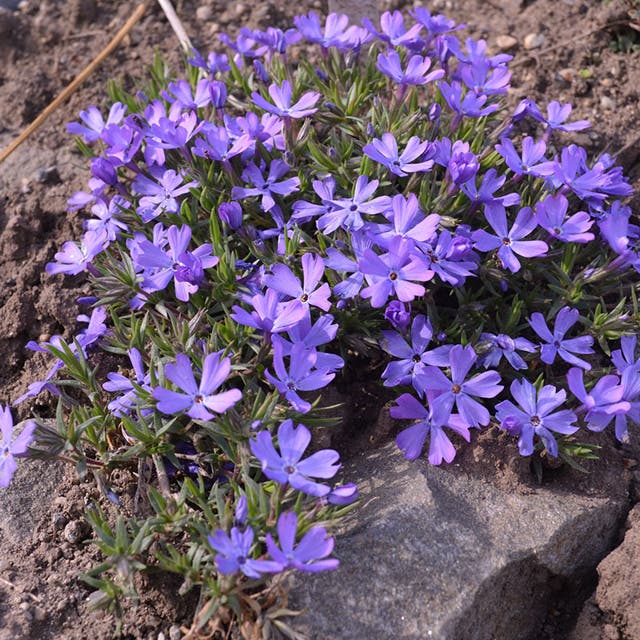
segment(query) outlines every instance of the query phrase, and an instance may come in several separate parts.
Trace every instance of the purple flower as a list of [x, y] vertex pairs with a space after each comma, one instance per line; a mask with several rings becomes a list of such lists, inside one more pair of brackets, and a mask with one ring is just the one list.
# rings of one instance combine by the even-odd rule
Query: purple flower
[[272, 289], [268, 289], [264, 295], [258, 293], [249, 300], [254, 310], [249, 312], [235, 304], [231, 317], [240, 324], [253, 327], [267, 334], [276, 333], [287, 331], [301, 321], [308, 313], [308, 307], [296, 299], [286, 302], [281, 302], [278, 293]]
[[405, 71], [402, 68], [400, 57], [395, 50], [390, 50], [385, 54], [379, 54], [377, 60], [377, 69], [382, 73], [388, 76], [396, 82], [402, 85], [422, 85], [435, 80], [441, 79], [445, 74], [444, 70], [440, 69], [427, 73], [431, 66], [431, 58], [414, 55], [409, 58]]
[[412, 384], [421, 396], [425, 393], [425, 382], [424, 375], [427, 365], [437, 365], [444, 366], [448, 365], [449, 346], [439, 347], [431, 351], [426, 351], [433, 337], [433, 331], [430, 321], [426, 316], [418, 314], [413, 321], [411, 329], [411, 344], [409, 345], [402, 336], [393, 331], [382, 331], [383, 337], [381, 345], [386, 352], [399, 359], [389, 363], [380, 377], [385, 381], [383, 386], [395, 386], [403, 384]]
[[411, 314], [404, 304], [398, 300], [392, 300], [385, 309], [384, 317], [388, 320], [395, 329], [403, 333], [405, 332], [411, 322]]
[[356, 484], [352, 483], [348, 483], [348, 484], [335, 487], [325, 498], [329, 504], [339, 506], [350, 505], [358, 499], [358, 488]]
[[555, 238], [563, 242], [587, 243], [594, 239], [594, 234], [588, 231], [593, 223], [588, 213], [583, 211], [578, 212], [565, 219], [568, 206], [568, 201], [563, 194], [550, 195], [536, 205], [535, 217], [539, 225]]
[[521, 208], [510, 231], [507, 227], [506, 209], [501, 204], [485, 205], [485, 216], [496, 235], [491, 234], [484, 230], [480, 229], [473, 232], [472, 237], [475, 244], [475, 248], [481, 251], [490, 251], [496, 249], [503, 268], [507, 268], [514, 273], [521, 269], [521, 264], [516, 255], [529, 258], [543, 256], [548, 252], [548, 245], [543, 241], [533, 240], [529, 241], [521, 240], [536, 228], [537, 224], [530, 207]]
[[484, 345], [484, 349], [478, 363], [486, 368], [498, 366], [503, 356], [515, 370], [524, 370], [528, 368], [526, 363], [522, 357], [516, 352], [518, 350], [533, 353], [537, 351], [537, 346], [527, 339], [522, 337], [512, 338], [505, 334], [481, 333], [480, 338]]
[[136, 177], [133, 183], [133, 188], [139, 193], [144, 194], [140, 201], [137, 211], [144, 223], [149, 222], [164, 213], [178, 213], [180, 206], [178, 199], [181, 195], [188, 193], [190, 189], [198, 184], [196, 180], [183, 184], [183, 176], [173, 170], [166, 170], [161, 173], [155, 182], [141, 174]]
[[399, 155], [397, 141], [391, 133], [384, 133], [381, 139], [374, 138], [372, 143], [363, 146], [363, 153], [370, 158], [386, 167], [394, 174], [402, 177], [415, 172], [427, 172], [431, 170], [434, 164], [433, 160], [414, 163], [413, 161], [421, 158], [431, 143], [425, 141], [421, 142], [417, 136], [412, 136], [408, 141], [404, 151]]
[[209, 90], [210, 82], [209, 78], [203, 78], [198, 81], [194, 95], [192, 91], [190, 83], [185, 80], [179, 80], [168, 85], [168, 91], [162, 91], [162, 97], [169, 102], [174, 102], [180, 105], [183, 109], [194, 110], [207, 106], [211, 101]]
[[576, 432], [579, 428], [573, 425], [577, 418], [574, 412], [569, 410], [562, 410], [552, 413], [554, 409], [563, 404], [566, 398], [566, 392], [562, 390], [558, 391], [551, 385], [545, 385], [538, 393], [534, 385], [525, 379], [513, 381], [510, 388], [512, 397], [517, 401], [519, 407], [509, 400], [498, 403], [496, 417], [501, 423], [501, 428], [507, 430], [510, 434], [519, 436], [518, 444], [521, 455], [526, 456], [530, 455], [534, 452], [533, 438], [535, 434], [541, 439], [551, 456], [558, 456], [558, 446], [552, 432], [568, 435]]
[[552, 101], [547, 106], [547, 116], [545, 119], [539, 112], [529, 111], [533, 117], [541, 122], [545, 122], [550, 130], [557, 130], [567, 132], [578, 131], [590, 127], [589, 120], [581, 120], [570, 123], [565, 123], [572, 110], [572, 105], [568, 103], [562, 104], [557, 101]]
[[591, 169], [587, 166], [587, 154], [584, 148], [572, 144], [562, 149], [560, 159], [554, 159], [554, 182], [556, 186], [565, 185], [570, 189], [580, 198], [594, 205], [600, 205], [610, 195], [627, 196], [632, 194], [633, 190], [625, 180], [619, 166], [608, 171], [608, 166], [597, 161]]
[[581, 409], [586, 412], [585, 420], [589, 429], [595, 431], [601, 431], [612, 421], [615, 415], [628, 413], [631, 408], [631, 404], [623, 399], [624, 387], [620, 385], [620, 379], [614, 375], [606, 375], [600, 378], [587, 394], [584, 384], [584, 371], [579, 368], [571, 368], [567, 374], [567, 380], [569, 388], [573, 394], [582, 404]]
[[307, 253], [302, 256], [303, 279], [302, 283], [293, 273], [290, 268], [283, 264], [274, 264], [271, 268], [271, 275], [265, 276], [264, 281], [267, 287], [274, 290], [283, 295], [298, 299], [310, 312], [310, 306], [320, 307], [324, 311], [328, 311], [331, 306], [329, 299], [331, 292], [329, 285], [325, 283], [318, 287], [320, 281], [324, 274], [324, 262], [320, 256]]
[[421, 454], [427, 437], [430, 436], [428, 460], [432, 465], [440, 465], [444, 459], [448, 464], [454, 459], [456, 452], [452, 443], [444, 431], [444, 427], [450, 428], [460, 435], [469, 443], [470, 437], [469, 426], [458, 415], [451, 415], [443, 420], [442, 414], [434, 413], [433, 408], [430, 412], [417, 400], [409, 394], [404, 394], [396, 400], [396, 406], [391, 407], [390, 414], [394, 419], [406, 419], [419, 420], [415, 424], [399, 433], [396, 439], [396, 443], [407, 459], [414, 460]]
[[432, 15], [425, 7], [418, 6], [408, 12], [414, 17], [416, 21], [423, 25], [432, 36], [437, 35], [464, 28], [464, 25], [456, 25], [455, 21], [447, 18], [441, 14]]
[[334, 539], [329, 537], [325, 528], [320, 526], [313, 527], [302, 537], [296, 548], [297, 517], [295, 512], [284, 512], [278, 517], [277, 530], [280, 547], [277, 546], [271, 534], [267, 534], [265, 539], [268, 551], [272, 558], [283, 566], [297, 569], [304, 572], [314, 573], [327, 570], [332, 570], [338, 567], [339, 561], [334, 558], [325, 559], [333, 551]]
[[198, 137], [193, 148], [194, 155], [221, 162], [224, 168], [228, 170], [230, 159], [250, 149], [253, 149], [254, 143], [248, 134], [243, 134], [237, 137], [233, 137], [225, 127], [218, 127], [207, 122], [208, 126], [203, 126], [201, 130], [205, 137]]
[[392, 206], [382, 213], [390, 220], [390, 224], [376, 224], [376, 230], [375, 243], [384, 248], [389, 248], [393, 240], [398, 237], [406, 239], [409, 245], [413, 245], [427, 251], [429, 241], [433, 238], [442, 218], [436, 214], [424, 215], [420, 208], [416, 195], [411, 192], [407, 198], [400, 194], [395, 195], [390, 202]]
[[425, 267], [423, 262], [419, 257], [410, 254], [409, 244], [400, 237], [396, 241], [392, 241], [388, 252], [379, 256], [370, 249], [366, 249], [358, 264], [360, 270], [369, 282], [369, 286], [364, 288], [360, 294], [362, 298], [366, 299], [370, 298], [372, 307], [377, 308], [384, 306], [390, 295], [396, 295], [401, 302], [411, 302], [415, 297], [424, 296], [425, 290], [422, 285], [415, 284], [412, 280], [427, 281], [432, 278], [434, 272]]
[[477, 256], [472, 250], [472, 242], [466, 237], [459, 235], [452, 235], [448, 229], [442, 229], [423, 250], [425, 254], [425, 265], [431, 270], [442, 280], [454, 286], [459, 286], [463, 285], [467, 277], [472, 276], [478, 266], [476, 262]]
[[[328, 343], [334, 340], [338, 330], [338, 324], [333, 322], [334, 318], [329, 314], [325, 314], [318, 318], [312, 326], [310, 317], [308, 313], [295, 325], [288, 329], [288, 335], [293, 342], [289, 343], [283, 339], [282, 342], [285, 356], [290, 355], [293, 344], [292, 343], [301, 343], [309, 349], [315, 348]], [[344, 367], [344, 361], [340, 356], [331, 353], [317, 352], [316, 367], [320, 369], [327, 369], [332, 371]]]
[[191, 360], [184, 354], [177, 354], [175, 363], [168, 363], [165, 367], [165, 377], [181, 390], [181, 392], [174, 391], [161, 387], [156, 387], [153, 392], [153, 396], [157, 401], [157, 409], [166, 414], [175, 414], [185, 412], [192, 418], [198, 420], [210, 420], [214, 418], [214, 413], [223, 413], [241, 399], [243, 393], [238, 389], [233, 389], [214, 395], [215, 390], [222, 385], [230, 373], [231, 365], [230, 358], [221, 359], [222, 351], [206, 355], [203, 363], [201, 381], [197, 384], [194, 377]]
[[341, 51], [352, 49], [359, 46], [371, 37], [364, 29], [353, 25], [349, 27], [349, 17], [345, 14], [330, 13], [326, 19], [324, 30], [321, 26], [319, 16], [311, 10], [308, 15], [296, 16], [293, 21], [301, 33], [307, 40], [321, 45], [323, 49], [334, 47]]
[[621, 385], [623, 389], [622, 401], [630, 403], [630, 408], [628, 412], [620, 412], [615, 417], [615, 434], [617, 439], [621, 442], [625, 443], [629, 442], [628, 421], [630, 420], [634, 426], [640, 424], [640, 376], [635, 366], [628, 366], [623, 371], [621, 377]]
[[250, 447], [253, 454], [261, 463], [263, 473], [271, 480], [290, 485], [295, 489], [312, 496], [326, 496], [330, 491], [330, 486], [309, 479], [318, 478], [326, 479], [334, 477], [340, 467], [338, 451], [330, 449], [323, 449], [302, 460], [303, 455], [311, 440], [311, 433], [302, 423], [295, 427], [291, 419], [282, 422], [278, 429], [277, 438], [280, 450], [280, 454], [275, 449], [270, 432], [266, 430], [258, 432], [255, 440], [250, 440]]
[[113, 241], [120, 237], [121, 233], [128, 231], [128, 226], [123, 222], [117, 219], [117, 215], [122, 213], [122, 211], [130, 208], [131, 204], [129, 201], [120, 196], [116, 195], [107, 203], [100, 199], [91, 207], [91, 211], [95, 218], [88, 219], [85, 223], [86, 229], [97, 233], [104, 231], [109, 242]]
[[359, 176], [355, 184], [352, 198], [330, 198], [324, 207], [314, 214], [323, 213], [317, 221], [317, 226], [326, 234], [333, 233], [339, 226], [348, 231], [356, 231], [364, 227], [365, 223], [360, 214], [374, 214], [383, 212], [389, 207], [390, 197], [386, 196], [373, 197], [379, 184], [378, 180], [369, 181], [367, 176]]
[[242, 175], [243, 180], [255, 186], [249, 188], [241, 187], [232, 187], [231, 197], [235, 200], [255, 196], [262, 195], [261, 204], [263, 210], [268, 212], [276, 206], [272, 193], [285, 196], [299, 190], [300, 181], [298, 177], [291, 178], [278, 182], [291, 168], [285, 161], [277, 159], [270, 162], [268, 178], [265, 178], [260, 168], [252, 162], [247, 166]]
[[0, 444], [0, 487], [6, 488], [9, 484], [13, 475], [17, 468], [17, 464], [14, 458], [23, 456], [27, 454], [27, 449], [33, 439], [33, 435], [36, 425], [35, 421], [29, 420], [25, 422], [22, 432], [12, 442], [14, 424], [10, 410], [8, 406], [2, 407], [0, 404], [0, 433], [2, 437]]
[[225, 54], [220, 54], [215, 52], [209, 53], [206, 62], [200, 52], [195, 49], [192, 49], [192, 57], [187, 59], [187, 62], [193, 66], [204, 69], [206, 71], [212, 76], [219, 72], [223, 73], [230, 70], [231, 68], [228, 61], [228, 56]]
[[509, 81], [512, 74], [505, 65], [500, 65], [496, 67], [487, 59], [483, 59], [464, 63], [459, 67], [458, 74], [465, 84], [477, 95], [493, 95], [506, 93], [509, 88]]
[[637, 337], [635, 334], [621, 335], [621, 349], [614, 350], [611, 355], [611, 359], [618, 372], [621, 373], [628, 367], [633, 367], [637, 370], [640, 369], [640, 360], [636, 356], [636, 351]]
[[144, 277], [142, 287], [147, 292], [159, 291], [165, 289], [173, 278], [177, 299], [186, 302], [193, 293], [197, 292], [204, 279], [204, 269], [212, 268], [219, 262], [219, 258], [211, 254], [212, 248], [209, 242], [198, 247], [193, 251], [186, 251], [191, 239], [191, 228], [186, 225], [180, 228], [174, 225], [167, 230], [168, 249], [162, 248], [143, 237], [136, 235], [133, 242], [137, 245], [133, 263], [144, 269]]
[[594, 353], [592, 348], [593, 340], [592, 336], [584, 336], [568, 339], [564, 339], [565, 334], [578, 320], [580, 316], [579, 311], [566, 306], [559, 311], [556, 317], [553, 334], [549, 329], [543, 315], [539, 312], [533, 313], [528, 321], [533, 330], [547, 343], [541, 346], [541, 360], [547, 364], [552, 364], [558, 354], [565, 362], [590, 371], [592, 365], [573, 354], [590, 354]]
[[479, 168], [478, 160], [475, 154], [471, 152], [469, 143], [457, 140], [452, 144], [451, 153], [447, 167], [450, 175], [455, 185], [460, 185], [474, 178]]
[[477, 176], [474, 176], [464, 183], [460, 185], [460, 190], [468, 196], [472, 203], [491, 204], [501, 204], [505, 207], [516, 205], [520, 203], [520, 195], [516, 193], [510, 193], [503, 196], [494, 197], [494, 193], [502, 187], [506, 180], [506, 176], [502, 175], [498, 175], [496, 170], [492, 168], [483, 176], [481, 184], [478, 189], [476, 182]]
[[544, 139], [537, 142], [530, 136], [526, 136], [522, 142], [522, 156], [519, 155], [512, 142], [509, 138], [504, 138], [495, 147], [498, 152], [505, 160], [509, 168], [517, 175], [532, 175], [538, 177], [546, 177], [554, 174], [554, 166], [553, 162], [547, 162], [545, 157], [546, 145]]
[[319, 353], [314, 349], [308, 349], [303, 343], [297, 342], [292, 345], [290, 352], [290, 363], [288, 372], [284, 364], [285, 344], [279, 336], [273, 335], [273, 365], [277, 378], [266, 369], [265, 376], [291, 404], [295, 410], [306, 414], [311, 408], [311, 404], [300, 397], [297, 391], [307, 391], [316, 390], [325, 386], [331, 382], [336, 375], [326, 368], [316, 368]]
[[121, 394], [109, 403], [108, 407], [116, 416], [120, 416], [130, 413], [135, 407], [138, 399], [136, 386], [143, 388], [147, 391], [151, 391], [150, 386], [150, 375], [144, 371], [144, 364], [140, 352], [135, 348], [131, 348], [128, 353], [133, 368], [134, 376], [134, 381], [120, 373], [112, 372], [107, 375], [108, 381], [102, 385], [105, 390], [111, 392], [121, 392]]
[[72, 134], [83, 136], [86, 142], [92, 142], [100, 138], [105, 128], [110, 125], [118, 125], [122, 120], [127, 108], [119, 102], [115, 102], [111, 107], [106, 122], [104, 120], [99, 110], [93, 106], [89, 106], [87, 111], [80, 111], [80, 118], [84, 123], [84, 125], [74, 122], [67, 125], [67, 131]]
[[292, 88], [290, 83], [285, 79], [280, 87], [275, 83], [270, 85], [268, 90], [272, 100], [273, 104], [269, 102], [258, 93], [254, 91], [251, 95], [254, 104], [266, 111], [284, 117], [297, 119], [302, 118], [314, 113], [318, 110], [314, 107], [321, 95], [317, 92], [308, 92], [302, 95], [300, 99], [294, 104], [291, 104], [292, 94]]
[[493, 398], [504, 388], [500, 383], [500, 375], [495, 371], [488, 371], [476, 375], [466, 380], [467, 375], [478, 357], [471, 346], [455, 345], [449, 350], [450, 379], [438, 368], [432, 366], [425, 368], [423, 384], [427, 392], [432, 391], [435, 396], [431, 404], [433, 414], [438, 416], [440, 420], [447, 421], [455, 404], [465, 425], [470, 427], [481, 425], [485, 426], [489, 423], [490, 417], [488, 410], [472, 397]]
[[365, 18], [361, 21], [364, 26], [373, 36], [386, 43], [394, 47], [401, 46], [411, 49], [421, 49], [423, 45], [423, 41], [419, 35], [423, 27], [421, 24], [414, 24], [408, 31], [405, 27], [403, 14], [399, 11], [392, 12], [385, 11], [380, 18], [380, 23], [381, 31], [377, 30], [369, 18]]
[[456, 130], [463, 116], [475, 117], [479, 118], [490, 114], [494, 112], [499, 108], [499, 104], [491, 104], [484, 106], [488, 99], [488, 95], [479, 95], [472, 91], [467, 91], [463, 98], [462, 93], [463, 88], [461, 82], [453, 81], [450, 86], [446, 81], [441, 81], [438, 85], [440, 91], [447, 104], [458, 116], [452, 121], [451, 130]]
[[109, 243], [107, 231], [103, 229], [97, 230], [88, 230], [83, 236], [79, 244], [72, 241], [68, 241], [64, 243], [61, 250], [55, 254], [55, 258], [56, 262], [50, 262], [46, 264], [45, 269], [48, 274], [57, 274], [61, 273], [69, 275], [75, 275], [90, 268], [94, 258], [106, 248]]
[[262, 573], [277, 573], [283, 571], [283, 566], [278, 562], [266, 560], [258, 560], [251, 558], [251, 549], [254, 538], [254, 532], [250, 526], [242, 531], [236, 527], [232, 527], [230, 537], [222, 530], [216, 530], [213, 535], [208, 536], [209, 545], [218, 553], [215, 558], [216, 565], [220, 573], [228, 575], [241, 571], [246, 576], [252, 578], [260, 578]]

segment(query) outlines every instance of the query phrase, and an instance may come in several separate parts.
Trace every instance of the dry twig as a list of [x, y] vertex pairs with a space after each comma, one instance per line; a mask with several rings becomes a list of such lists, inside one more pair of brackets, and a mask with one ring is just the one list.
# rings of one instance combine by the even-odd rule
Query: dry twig
[[74, 90], [84, 82], [96, 69], [102, 62], [106, 58], [112, 53], [141, 17], [145, 10], [147, 4], [143, 2], [137, 8], [132, 15], [104, 49], [100, 53], [39, 115], [9, 146], [0, 153], [0, 164], [21, 144], [34, 132], [38, 129], [55, 110], [59, 106], [72, 94]]

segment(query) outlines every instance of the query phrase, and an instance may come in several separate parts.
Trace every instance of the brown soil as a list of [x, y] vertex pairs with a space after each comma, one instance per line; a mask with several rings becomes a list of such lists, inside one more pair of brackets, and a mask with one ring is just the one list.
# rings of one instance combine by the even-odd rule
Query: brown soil
[[[130, 89], [141, 83], [157, 51], [177, 73], [181, 69], [178, 41], [154, 2], [151, 8], [114, 54], [39, 130], [0, 167], [0, 376], [0, 402], [6, 403], [24, 393], [29, 382], [42, 378], [47, 369], [47, 359], [24, 350], [25, 343], [59, 333], [69, 336], [76, 331], [77, 297], [86, 292], [82, 278], [47, 277], [43, 268], [63, 242], [78, 236], [83, 214], [66, 212], [66, 198], [85, 186], [89, 171], [64, 127], [89, 105], [106, 106], [106, 80], [114, 79]], [[486, 38], [491, 49], [497, 53], [497, 36], [515, 36], [512, 100], [528, 97], [574, 103], [576, 118], [590, 118], [594, 131], [566, 136], [594, 151], [616, 152], [637, 189], [640, 182], [640, 144], [636, 143], [640, 125], [640, 52], [613, 52], [609, 45], [640, 42], [637, 32], [625, 25], [630, 7], [621, 1], [573, 0], [435, 0], [428, 7], [467, 24], [469, 36]], [[60, 485], [32, 537], [13, 547], [0, 539], [0, 638], [110, 638], [114, 628], [112, 617], [89, 612], [86, 599], [91, 591], [74, 576], [99, 558], [95, 547], [81, 544], [86, 535], [79, 524], [85, 504], [98, 496], [91, 483], [79, 485], [69, 475]], [[9, 0], [0, 0], [0, 148], [5, 148], [107, 43], [137, 6], [135, 1], [83, 0], [23, 0], [15, 13], [2, 8]], [[196, 45], [207, 51], [217, 33], [248, 25], [254, 27], [289, 26], [295, 12], [326, 11], [325, 0], [288, 2], [205, 0], [177, 0], [177, 10]], [[596, 638], [639, 638], [638, 620], [628, 615], [638, 598], [639, 556], [629, 554], [609, 557], [599, 568], [603, 577], [591, 605], [595, 614], [580, 622]], [[138, 609], [125, 612], [124, 634], [132, 638], [179, 638], [177, 625], [187, 623], [192, 603], [172, 599], [178, 585], [152, 579], [139, 589], [143, 595]], [[514, 444], [490, 433], [481, 436], [457, 459], [461, 469], [516, 491], [530, 491], [535, 484], [528, 462], [519, 457]], [[623, 461], [634, 453], [616, 448], [607, 434], [595, 439], [605, 446], [601, 462], [591, 466], [593, 479], [606, 467], [606, 482], [626, 482]], [[544, 478], [565, 490], [588, 490], [588, 481], [577, 472], [547, 469]], [[351, 450], [388, 438], [388, 423], [382, 419], [373, 432], [363, 432], [351, 439]], [[610, 565], [634, 562], [636, 599], [622, 596], [628, 576]], [[20, 405], [18, 418], [51, 412], [47, 398]], [[523, 45], [528, 34], [541, 34], [545, 40], [539, 48], [528, 50]], [[381, 9], [408, 8], [410, 4], [401, 0], [382, 2]], [[548, 638], [562, 638], [564, 626], [550, 624]]]

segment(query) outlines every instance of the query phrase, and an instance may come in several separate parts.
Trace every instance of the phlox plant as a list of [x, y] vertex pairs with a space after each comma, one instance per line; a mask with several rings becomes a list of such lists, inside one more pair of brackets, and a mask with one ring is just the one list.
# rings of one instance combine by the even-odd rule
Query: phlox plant
[[[18, 402], [46, 391], [59, 399], [55, 426], [41, 421], [12, 442], [8, 409], [3, 422], [3, 484], [32, 436], [32, 455], [56, 455], [75, 462], [81, 475], [93, 471], [108, 500], [87, 512], [106, 561], [84, 577], [96, 589], [95, 602], [117, 609], [124, 595], [136, 597], [132, 575], [153, 566], [183, 576], [182, 593], [196, 589], [200, 597], [193, 627], [215, 629], [231, 616], [263, 623], [263, 633], [293, 633], [274, 611], [254, 614], [268, 600], [263, 589], [287, 569], [312, 572], [337, 568], [330, 529], [357, 497], [356, 486], [337, 480], [339, 452], [311, 447], [313, 428], [333, 422], [321, 392], [331, 383], [349, 387], [353, 356], [361, 361], [374, 351], [385, 363], [368, 371], [396, 395], [391, 415], [399, 421], [398, 446], [410, 460], [425, 455], [433, 465], [452, 461], [462, 441], [493, 424], [517, 439], [521, 455], [588, 456], [592, 450], [579, 444], [579, 431], [611, 429], [625, 441], [640, 418], [640, 363], [636, 350], [640, 232], [625, 201], [632, 189], [608, 153], [593, 159], [568, 136], [590, 124], [571, 119], [571, 106], [553, 101], [544, 108], [527, 99], [512, 109], [507, 100], [510, 55], [492, 55], [483, 40], [460, 39], [456, 23], [417, 7], [408, 26], [400, 12], [384, 13], [379, 24], [350, 25], [346, 16], [300, 16], [290, 30], [241, 31], [236, 38], [220, 37], [227, 48], [205, 56], [194, 50], [182, 79], [172, 78], [158, 62], [149, 87], [132, 95], [111, 85], [112, 103], [107, 118], [93, 105], [68, 127], [91, 162], [88, 190], [74, 194], [68, 204], [87, 213], [83, 238], [66, 242], [47, 266], [49, 274], [86, 275], [90, 289], [88, 327], [70, 342], [58, 336], [33, 348], [56, 358], [45, 380], [34, 382]], [[137, 479], [136, 504], [125, 504], [111, 488], [113, 470], [127, 468]], [[104, 371], [104, 352], [117, 359], [117, 370]]]

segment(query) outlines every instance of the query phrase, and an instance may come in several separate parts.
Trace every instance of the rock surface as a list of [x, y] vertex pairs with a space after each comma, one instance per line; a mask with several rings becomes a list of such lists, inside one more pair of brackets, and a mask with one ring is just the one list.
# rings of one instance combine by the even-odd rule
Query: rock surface
[[621, 545], [605, 558], [598, 566], [599, 582], [595, 594], [585, 605], [570, 640], [604, 640], [609, 637], [620, 638], [618, 630], [622, 630], [623, 638], [628, 639], [640, 638], [640, 575], [637, 570], [640, 565], [640, 503], [630, 512], [627, 522], [628, 529]]
[[627, 506], [627, 489], [621, 482], [619, 494], [606, 496], [588, 490], [576, 494], [542, 486], [527, 495], [506, 491], [455, 468], [431, 468], [425, 461], [407, 462], [392, 442], [379, 450], [367, 452], [354, 460], [348, 475], [360, 485], [362, 498], [357, 517], [347, 521], [336, 552], [342, 563], [338, 572], [296, 577], [289, 602], [296, 608], [307, 609], [293, 624], [314, 640], [380, 639], [461, 640], [481, 638], [506, 638], [520, 640], [535, 638], [547, 612], [554, 577], [578, 581], [600, 561], [613, 544]]
[[53, 463], [49, 461], [31, 460], [18, 462], [18, 468], [8, 488], [0, 491], [0, 546], [4, 547], [13, 546], [19, 546], [31, 541], [32, 534], [43, 515], [47, 513], [54, 498], [58, 495], [57, 491], [63, 475], [64, 464], [60, 463]]

